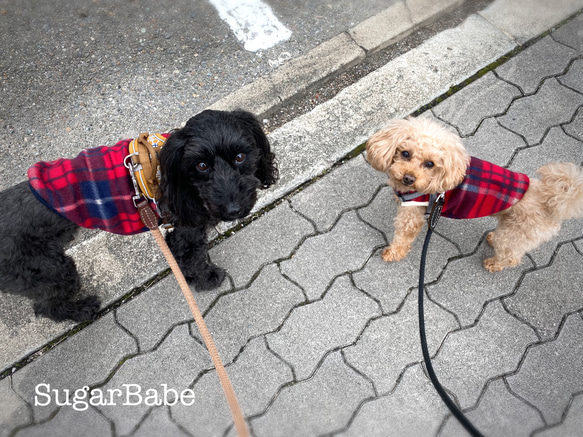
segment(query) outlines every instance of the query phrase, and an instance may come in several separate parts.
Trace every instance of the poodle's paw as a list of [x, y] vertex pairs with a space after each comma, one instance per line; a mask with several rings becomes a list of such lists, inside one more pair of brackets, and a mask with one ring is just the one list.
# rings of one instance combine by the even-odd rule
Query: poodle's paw
[[221, 285], [225, 278], [226, 274], [225, 270], [215, 265], [210, 265], [208, 269], [193, 278], [189, 278], [189, 282], [194, 284], [197, 291], [202, 291], [211, 290], [216, 288]]
[[99, 310], [101, 305], [101, 300], [96, 296], [92, 295], [85, 298], [81, 299], [76, 302], [77, 306], [77, 310], [75, 314], [70, 318], [77, 322], [82, 322], [90, 320], [94, 320]]
[[95, 319], [100, 307], [100, 299], [96, 296], [92, 295], [76, 301], [68, 300], [61, 301], [57, 299], [53, 299], [45, 301], [35, 302], [34, 307], [35, 315], [40, 316], [44, 316], [58, 322], [69, 320], [79, 323]]
[[392, 244], [384, 249], [381, 255], [383, 261], [388, 262], [399, 261], [405, 258], [409, 251], [410, 251], [410, 247]]
[[494, 233], [495, 232], [489, 232], [486, 237], [486, 240], [489, 246], [492, 247], [493, 247]]
[[505, 268], [514, 267], [520, 264], [520, 259], [516, 259], [513, 257], [509, 259], [504, 258], [500, 259], [496, 259], [496, 257], [492, 257], [484, 260], [483, 264], [486, 270], [492, 273], [495, 272], [501, 271]]
[[500, 271], [504, 269], [504, 266], [499, 263], [497, 263], [493, 257], [491, 258], [485, 259], [483, 263], [485, 269], [492, 273], [495, 272]]

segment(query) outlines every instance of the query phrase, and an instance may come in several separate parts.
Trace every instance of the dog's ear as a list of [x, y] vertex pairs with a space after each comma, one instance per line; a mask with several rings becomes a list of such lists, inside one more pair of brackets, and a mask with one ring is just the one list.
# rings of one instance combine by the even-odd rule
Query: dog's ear
[[366, 144], [366, 158], [373, 168], [382, 172], [386, 172], [392, 163], [398, 146], [409, 138], [411, 129], [408, 120], [400, 119], [390, 121], [387, 127], [377, 132], [370, 137]]
[[421, 125], [424, 132], [429, 133], [433, 141], [433, 147], [438, 148], [441, 159], [441, 171], [438, 177], [432, 180], [430, 188], [432, 192], [444, 192], [453, 189], [463, 182], [470, 161], [470, 157], [467, 152], [459, 135], [453, 131], [441, 124], [428, 119], [417, 118], [418, 122], [426, 124]]
[[271, 150], [270, 144], [260, 124], [253, 114], [242, 110], [237, 110], [232, 113], [238, 120], [242, 128], [251, 134], [259, 151], [259, 158], [257, 164], [257, 169], [254, 176], [260, 180], [262, 189], [268, 188], [277, 181], [279, 174], [275, 159], [275, 155]]
[[455, 135], [451, 140], [451, 143], [448, 144], [447, 149], [443, 155], [442, 171], [439, 177], [435, 179], [432, 192], [444, 192], [453, 189], [463, 182], [469, 164], [470, 158], [462, 144], [461, 139]]
[[159, 188], [158, 202], [163, 212], [169, 211], [171, 214], [171, 219], [176, 225], [181, 224], [187, 224], [193, 226], [203, 223], [207, 214], [199, 195], [195, 188], [190, 183], [190, 179], [182, 167], [183, 160], [188, 139], [185, 127], [174, 131], [167, 140], [160, 153], [160, 169], [162, 177]]

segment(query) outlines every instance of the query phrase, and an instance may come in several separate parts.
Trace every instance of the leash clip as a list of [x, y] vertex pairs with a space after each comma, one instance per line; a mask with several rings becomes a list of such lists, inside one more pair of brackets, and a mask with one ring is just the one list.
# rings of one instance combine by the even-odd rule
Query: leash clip
[[134, 187], [135, 194], [132, 198], [135, 207], [138, 208], [138, 204], [143, 198], [140, 191], [135, 174], [135, 171], [139, 170], [140, 164], [135, 164], [133, 161], [133, 156], [137, 156], [138, 152], [127, 155], [124, 159], [124, 165], [129, 171], [130, 176]]
[[444, 202], [445, 193], [439, 193], [433, 202], [432, 206], [431, 211], [428, 218], [428, 225], [431, 230], [433, 230], [437, 224], [438, 221], [441, 215], [441, 212], [443, 208]]

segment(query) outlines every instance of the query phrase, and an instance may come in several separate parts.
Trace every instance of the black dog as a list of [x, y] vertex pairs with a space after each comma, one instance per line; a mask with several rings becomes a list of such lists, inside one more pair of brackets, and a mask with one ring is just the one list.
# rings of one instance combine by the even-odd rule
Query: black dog
[[[245, 217], [251, 210], [256, 201], [258, 188], [267, 188], [277, 180], [278, 172], [269, 143], [260, 125], [251, 113], [243, 111], [224, 112], [207, 110], [190, 119], [184, 127], [171, 133], [160, 153], [160, 180], [158, 206], [175, 228], [167, 234], [167, 241], [187, 279], [200, 291], [220, 286], [225, 276], [224, 270], [211, 263], [208, 257], [205, 237], [207, 228], [221, 221], [231, 221]], [[64, 247], [73, 237], [79, 226], [47, 206], [31, 190], [32, 182], [23, 182], [0, 193], [0, 280], [0, 289], [5, 292], [25, 295], [33, 299], [35, 313], [59, 321], [69, 319], [79, 322], [93, 318], [100, 305], [99, 299], [94, 295], [75, 301], [75, 294], [79, 288], [79, 277], [73, 260], [65, 254]]]

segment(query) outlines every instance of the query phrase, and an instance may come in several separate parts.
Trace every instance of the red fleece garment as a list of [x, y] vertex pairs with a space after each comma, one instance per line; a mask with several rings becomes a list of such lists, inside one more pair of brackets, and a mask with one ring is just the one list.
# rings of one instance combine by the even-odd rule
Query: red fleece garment
[[[457, 219], [468, 219], [489, 216], [506, 209], [518, 202], [525, 194], [529, 185], [529, 177], [525, 174], [514, 172], [486, 161], [471, 156], [470, 164], [467, 169], [465, 177], [461, 184], [451, 190], [445, 192], [444, 204], [441, 215], [445, 217]], [[426, 202], [430, 199], [428, 194], [409, 200], [415, 202]]]

